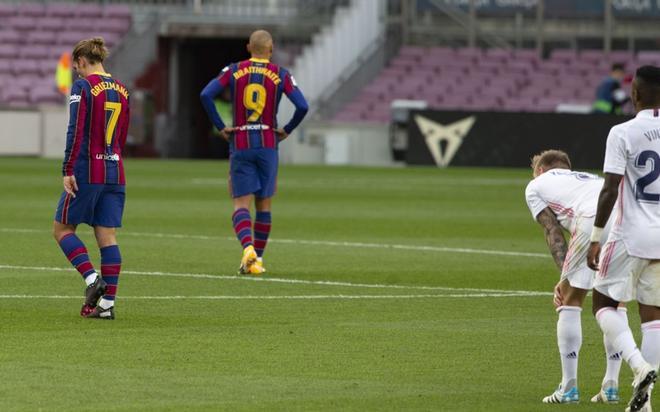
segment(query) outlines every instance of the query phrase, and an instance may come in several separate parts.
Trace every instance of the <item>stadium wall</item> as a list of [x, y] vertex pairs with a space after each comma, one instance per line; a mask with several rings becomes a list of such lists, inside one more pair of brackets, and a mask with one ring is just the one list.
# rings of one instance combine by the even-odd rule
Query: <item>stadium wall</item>
[[525, 113], [443, 111], [425, 110], [412, 112], [408, 125], [408, 146], [406, 154], [406, 163], [413, 165], [510, 167], [529, 167], [531, 155], [546, 149], [562, 149], [570, 155], [574, 167], [580, 169], [602, 169], [605, 144], [610, 128], [629, 119], [625, 116], [589, 114]]
[[300, 164], [354, 165], [367, 166], [389, 166], [393, 164], [388, 136], [389, 130], [389, 125], [378, 125], [343, 123], [321, 122], [309, 121], [301, 132], [291, 136], [281, 145], [281, 149], [285, 147], [290, 156], [289, 163]]
[[64, 108], [50, 107], [39, 111], [21, 110], [11, 111], [13, 110], [0, 111], [0, 122], [3, 126], [0, 130], [0, 155], [15, 156], [28, 156], [61, 157], [64, 151], [65, 143], [65, 136], [68, 114]]

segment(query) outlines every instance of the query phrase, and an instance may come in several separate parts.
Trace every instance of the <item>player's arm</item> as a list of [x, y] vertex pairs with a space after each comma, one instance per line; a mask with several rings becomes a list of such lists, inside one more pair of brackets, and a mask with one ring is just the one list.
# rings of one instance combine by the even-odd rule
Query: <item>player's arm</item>
[[290, 120], [283, 128], [278, 130], [281, 139], [286, 138], [302, 121], [308, 112], [309, 106], [304, 96], [296, 84], [292, 76], [288, 73], [287, 73], [284, 80], [284, 92], [289, 100], [290, 100], [295, 107], [295, 111], [292, 118]]
[[593, 271], [598, 269], [600, 250], [600, 240], [603, 229], [606, 225], [612, 212], [614, 206], [618, 197], [619, 186], [623, 176], [618, 174], [610, 173], [605, 173], [604, 183], [598, 198], [597, 211], [591, 236], [591, 242], [587, 257], [588, 261], [588, 265]]
[[218, 130], [222, 130], [225, 128], [225, 124], [221, 118], [215, 106], [214, 99], [221, 94], [224, 89], [217, 78], [210, 81], [200, 94], [202, 104], [209, 118]]
[[218, 112], [214, 102], [215, 98], [220, 95], [228, 84], [231, 73], [227, 66], [221, 73], [219, 77], [212, 79], [202, 91], [200, 94], [200, 98], [203, 106], [209, 118], [225, 140], [229, 139], [229, 133], [233, 131], [233, 128], [227, 128]]
[[591, 241], [587, 255], [587, 264], [593, 270], [598, 270], [599, 259], [601, 246], [600, 242], [604, 228], [606, 225], [618, 196], [619, 186], [626, 169], [628, 153], [624, 130], [620, 126], [616, 126], [611, 129], [607, 139], [604, 164], [604, 169], [605, 177], [603, 187], [600, 192], [597, 207], [597, 211], [591, 235]]
[[76, 80], [72, 86], [69, 101], [69, 121], [67, 131], [65, 154], [62, 169], [64, 190], [68, 193], [75, 197], [75, 193], [78, 189], [74, 174], [73, 166], [80, 153], [88, 104], [88, 93], [86, 89], [84, 80]]
[[567, 249], [566, 241], [564, 237], [563, 230], [556, 217], [556, 216], [548, 206], [538, 214], [536, 218], [537, 222], [543, 227], [546, 241], [550, 252], [558, 268], [561, 272], [565, 260]]

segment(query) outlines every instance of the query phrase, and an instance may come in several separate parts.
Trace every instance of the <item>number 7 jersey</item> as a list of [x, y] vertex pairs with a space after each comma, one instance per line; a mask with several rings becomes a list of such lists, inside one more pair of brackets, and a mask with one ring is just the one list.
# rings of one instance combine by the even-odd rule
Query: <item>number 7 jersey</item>
[[102, 184], [125, 184], [122, 153], [124, 148], [128, 131], [130, 114], [129, 105], [129, 93], [125, 86], [106, 73], [95, 73], [83, 78], [76, 80], [72, 86], [69, 105], [70, 114], [65, 154], [63, 165], [63, 176], [74, 175], [78, 183]]
[[237, 128], [233, 135], [233, 148], [239, 150], [262, 147], [267, 148], [277, 148], [277, 138], [274, 131], [277, 127], [277, 110], [283, 93], [290, 97], [297, 88], [295, 81], [287, 70], [265, 59], [250, 58], [251, 59], [232, 64], [224, 68], [218, 78], [221, 87], [230, 87], [233, 112], [233, 126]]
[[629, 255], [647, 259], [660, 259], [660, 179], [660, 114], [658, 109], [641, 110], [634, 119], [615, 126], [611, 129], [607, 141], [604, 166], [604, 172], [623, 176], [616, 205], [619, 213], [609, 239], [623, 241]]

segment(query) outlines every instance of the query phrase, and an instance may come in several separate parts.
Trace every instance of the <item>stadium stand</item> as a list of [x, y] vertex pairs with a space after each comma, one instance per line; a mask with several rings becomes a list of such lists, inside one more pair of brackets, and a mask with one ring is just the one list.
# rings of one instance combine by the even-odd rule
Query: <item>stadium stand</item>
[[433, 109], [541, 112], [552, 112], [561, 103], [589, 105], [593, 102], [595, 88], [609, 72], [611, 64], [617, 62], [625, 63], [628, 71], [632, 73], [635, 67], [647, 63], [660, 64], [660, 52], [651, 51], [634, 54], [626, 51], [613, 51], [608, 54], [600, 50], [582, 50], [554, 49], [547, 59], [541, 59], [535, 50], [524, 49], [516, 50], [494, 49], [429, 47], [403, 46], [389, 64], [346, 105], [333, 117], [334, 121], [382, 123], [389, 122], [391, 118], [391, 102], [396, 99], [424, 100]]
[[130, 29], [132, 20], [130, 6], [119, 4], [102, 5], [93, 3], [86, 4], [50, 3], [46, 4], [36, 3], [0, 3], [0, 106], [19, 108], [34, 106], [47, 103], [59, 104], [63, 102], [63, 98], [56, 88], [54, 76], [58, 60], [62, 52], [71, 50], [79, 40], [98, 35], [103, 37], [112, 52], [112, 48], [119, 44], [122, 38]]

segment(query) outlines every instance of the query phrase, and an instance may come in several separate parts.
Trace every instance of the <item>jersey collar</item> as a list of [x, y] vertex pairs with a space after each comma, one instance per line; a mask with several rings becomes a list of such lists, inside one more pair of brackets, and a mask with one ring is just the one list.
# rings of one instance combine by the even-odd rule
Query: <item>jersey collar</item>
[[642, 110], [637, 113], [636, 117], [649, 118], [660, 118], [660, 108], [657, 108], [653, 109], [646, 109]]
[[112, 75], [108, 73], [102, 72], [94, 72], [89, 75], [98, 75], [106, 77], [112, 77]]
[[260, 63], [269, 63], [269, 59], [265, 59], [255, 58], [254, 57], [249, 59], [250, 61]]

